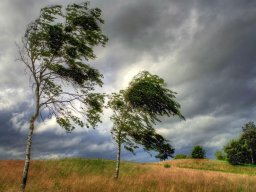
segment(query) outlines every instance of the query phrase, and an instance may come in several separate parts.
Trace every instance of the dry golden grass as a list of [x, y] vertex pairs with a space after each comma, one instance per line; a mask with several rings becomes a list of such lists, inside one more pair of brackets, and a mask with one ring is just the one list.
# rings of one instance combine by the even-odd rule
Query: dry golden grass
[[[122, 162], [121, 178], [117, 181], [113, 179], [114, 167], [115, 165], [113, 161], [101, 160], [78, 160], [33, 161], [30, 168], [27, 191], [32, 192], [120, 192], [194, 192], [256, 192], [256, 176], [244, 174], [238, 174], [183, 168], [178, 167], [180, 163], [184, 163], [186, 161], [170, 161], [171, 168], [164, 168], [163, 163], [155, 163], [141, 164]], [[23, 161], [0, 161], [0, 191], [7, 192], [17, 192], [19, 189]], [[188, 163], [196, 163], [187, 160]]]

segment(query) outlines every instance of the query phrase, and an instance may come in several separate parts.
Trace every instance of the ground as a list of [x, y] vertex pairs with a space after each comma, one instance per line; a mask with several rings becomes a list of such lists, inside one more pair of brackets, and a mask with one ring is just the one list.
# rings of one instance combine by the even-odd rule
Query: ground
[[[122, 162], [121, 165], [120, 180], [114, 180], [115, 162], [111, 160], [95, 159], [83, 159], [77, 158], [75, 159], [51, 160], [40, 160], [32, 161], [29, 172], [29, 177], [27, 187], [28, 192], [110, 192], [201, 192], [256, 192], [256, 167], [250, 166], [232, 166], [225, 162], [212, 160], [192, 160], [188, 159], [167, 161], [158, 163], [144, 163]], [[0, 163], [0, 192], [17, 192], [19, 189], [23, 166], [24, 162], [19, 160], [2, 160]], [[165, 168], [164, 164], [169, 164], [170, 168]]]

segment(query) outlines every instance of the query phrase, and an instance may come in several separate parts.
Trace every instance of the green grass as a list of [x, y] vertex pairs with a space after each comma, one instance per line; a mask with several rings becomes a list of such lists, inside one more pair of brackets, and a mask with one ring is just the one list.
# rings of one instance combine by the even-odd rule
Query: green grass
[[224, 161], [214, 160], [200, 159], [202, 160], [194, 159], [186, 159], [182, 160], [174, 160], [173, 163], [174, 163], [176, 167], [182, 168], [186, 168], [203, 170], [216, 171], [229, 173], [244, 174], [255, 176], [256, 174], [256, 166], [254, 165], [230, 165], [228, 162]]
[[[114, 160], [98, 159], [92, 159], [72, 158], [67, 158], [69, 159], [53, 160], [44, 160], [36, 161], [33, 168], [42, 170], [42, 166], [48, 169], [55, 169], [56, 171], [56, 177], [65, 178], [72, 173], [75, 173], [79, 175], [89, 174], [92, 175], [104, 175], [102, 176], [114, 175], [114, 174], [116, 163]], [[122, 161], [121, 160], [121, 164], [120, 164], [122, 172], [128, 175], [133, 174], [138, 174], [146, 171], [147, 169], [144, 167], [139, 166], [137, 163]]]
[[170, 168], [172, 166], [170, 164], [166, 163], [164, 165], [165, 168]]
[[0, 192], [4, 192], [6, 187], [5, 188], [5, 184], [1, 183], [0, 184]]

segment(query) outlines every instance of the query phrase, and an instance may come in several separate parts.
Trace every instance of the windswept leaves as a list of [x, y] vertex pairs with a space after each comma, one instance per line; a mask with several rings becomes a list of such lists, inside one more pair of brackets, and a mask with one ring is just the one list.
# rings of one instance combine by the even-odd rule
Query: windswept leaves
[[41, 111], [48, 112], [49, 117], [55, 116], [58, 124], [64, 128], [68, 132], [72, 131], [76, 125], [83, 127], [85, 125], [95, 127], [100, 120], [100, 113], [102, 113], [103, 99], [102, 95], [94, 93], [95, 86], [102, 86], [102, 74], [90, 64], [87, 62], [96, 58], [93, 48], [100, 45], [105, 46], [108, 39], [101, 31], [101, 25], [104, 21], [101, 17], [101, 10], [97, 8], [91, 9], [88, 2], [78, 4], [71, 4], [66, 7], [59, 5], [49, 6], [41, 9], [40, 16], [28, 26], [23, 39], [24, 48], [20, 50], [21, 60], [31, 72], [31, 79], [33, 84], [34, 92], [37, 90]]
[[178, 116], [183, 119], [186, 119], [181, 114], [179, 110], [181, 106], [175, 100], [175, 95], [176, 93], [168, 89], [163, 79], [158, 77], [157, 75], [151, 75], [149, 72], [145, 71], [136, 75], [125, 92], [125, 98], [133, 108], [137, 108], [144, 111], [152, 116], [156, 121], [158, 115], [160, 116], [164, 115], [171, 116]]
[[50, 52], [54, 53], [52, 54], [57, 54], [63, 45], [64, 41], [65, 41], [64, 36], [63, 29], [62, 31], [62, 26], [60, 25], [50, 25], [48, 28], [48, 37], [47, 42], [49, 45]]
[[[106, 95], [102, 94], [96, 93], [93, 93], [89, 94], [85, 101], [87, 104], [88, 105], [87, 110], [86, 117], [87, 115], [87, 120], [89, 124], [93, 127], [95, 127], [99, 121], [100, 122], [101, 122], [100, 118], [100, 114], [103, 112], [104, 96]], [[87, 127], [89, 127], [88, 123], [87, 125]]]

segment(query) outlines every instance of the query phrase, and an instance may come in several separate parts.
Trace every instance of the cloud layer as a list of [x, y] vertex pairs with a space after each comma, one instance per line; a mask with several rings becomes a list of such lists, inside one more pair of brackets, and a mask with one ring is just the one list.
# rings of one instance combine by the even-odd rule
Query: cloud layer
[[[96, 48], [97, 58], [93, 63], [103, 73], [105, 85], [102, 90], [109, 93], [125, 88], [133, 76], [143, 70], [147, 70], [164, 78], [168, 84], [169, 88], [178, 93], [177, 100], [181, 105], [186, 121], [181, 121], [175, 118], [162, 118], [162, 122], [157, 126], [157, 130], [171, 141], [177, 152], [188, 153], [194, 145], [202, 145], [208, 149], [207, 157], [212, 157], [215, 150], [221, 148], [230, 139], [238, 135], [241, 130], [241, 126], [248, 121], [255, 120], [256, 114], [256, 63], [256, 35], [256, 2], [239, 0], [215, 1], [194, 0], [190, 1], [170, 0], [136, 0], [126, 1], [114, 0], [104, 1], [96, 0], [91, 2], [91, 6], [96, 6], [102, 9], [105, 22], [103, 29], [109, 38], [109, 42], [105, 48]], [[0, 36], [0, 89], [0, 159], [23, 158], [24, 154], [27, 123], [33, 107], [33, 102], [27, 76], [22, 65], [14, 60], [18, 57], [16, 43], [19, 43], [28, 23], [37, 17], [41, 8], [47, 5], [58, 3], [58, 1], [41, 1], [37, 0], [11, 1], [4, 0], [0, 2], [1, 23]], [[115, 158], [115, 147], [109, 131], [111, 127], [107, 112], [102, 123], [96, 130], [78, 129], [71, 134], [67, 134], [57, 126], [53, 119], [39, 124], [34, 138], [33, 153], [34, 158], [68, 157], [73, 156], [104, 158]], [[135, 157], [125, 152], [124, 157], [129, 160], [148, 161], [156, 160], [140, 149]], [[73, 1], [61, 1], [64, 5]]]

